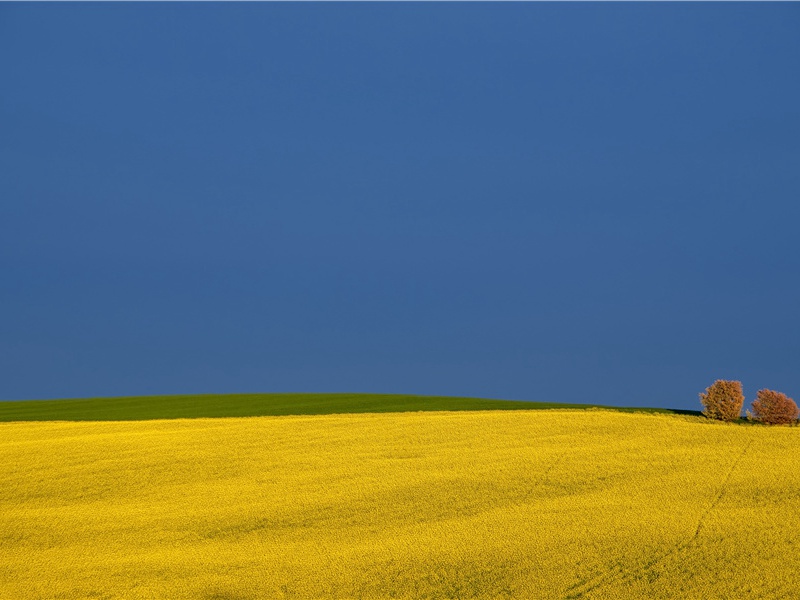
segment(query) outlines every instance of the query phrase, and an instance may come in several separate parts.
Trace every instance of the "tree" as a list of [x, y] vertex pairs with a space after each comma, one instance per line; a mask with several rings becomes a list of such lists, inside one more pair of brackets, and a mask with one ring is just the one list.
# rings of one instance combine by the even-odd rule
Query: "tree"
[[711, 386], [706, 389], [706, 392], [699, 395], [701, 402], [704, 407], [703, 414], [708, 418], [726, 421], [735, 421], [740, 417], [744, 399], [741, 381], [716, 380]]
[[752, 413], [748, 411], [748, 418], [767, 424], [789, 424], [797, 421], [800, 414], [798, 407], [794, 400], [779, 392], [767, 389], [762, 389], [757, 392], [757, 398], [752, 404]]

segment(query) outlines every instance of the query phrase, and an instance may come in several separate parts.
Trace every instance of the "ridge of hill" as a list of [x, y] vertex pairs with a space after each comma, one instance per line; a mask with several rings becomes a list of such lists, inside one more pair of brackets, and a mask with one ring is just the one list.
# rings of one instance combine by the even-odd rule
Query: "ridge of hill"
[[21, 421], [132, 421], [162, 419], [308, 415], [429, 411], [522, 410], [562, 409], [604, 409], [628, 412], [695, 414], [700, 412], [657, 408], [604, 406], [595, 404], [576, 404], [456, 397], [389, 394], [321, 393], [258, 393], [252, 394], [225, 394], [107, 397], [72, 399], [5, 401], [0, 402], [0, 422]]

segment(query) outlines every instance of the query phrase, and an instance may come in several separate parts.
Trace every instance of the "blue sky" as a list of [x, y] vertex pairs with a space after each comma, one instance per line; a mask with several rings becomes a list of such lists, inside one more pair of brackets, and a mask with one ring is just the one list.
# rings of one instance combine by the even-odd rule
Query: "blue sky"
[[182, 393], [301, 391], [412, 393], [699, 408], [697, 394], [717, 378], [742, 379], [748, 400], [763, 386], [800, 398], [800, 250], [800, 6], [793, 3], [409, 4], [3, 4], [0, 8], [0, 399]]

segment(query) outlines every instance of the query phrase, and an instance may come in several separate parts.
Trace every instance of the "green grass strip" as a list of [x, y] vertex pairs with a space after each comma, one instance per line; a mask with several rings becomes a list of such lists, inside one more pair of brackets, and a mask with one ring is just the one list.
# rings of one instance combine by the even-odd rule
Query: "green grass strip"
[[498, 400], [456, 397], [364, 394], [230, 394], [226, 395], [185, 395], [46, 400], [0, 401], [0, 422], [21, 421], [119, 421], [210, 417], [214, 418], [291, 415], [315, 415], [345, 413], [372, 413], [426, 411], [509, 410], [570, 409], [600, 408], [631, 412], [699, 414], [694, 411], [683, 411], [653, 408], [613, 407], [597, 405]]

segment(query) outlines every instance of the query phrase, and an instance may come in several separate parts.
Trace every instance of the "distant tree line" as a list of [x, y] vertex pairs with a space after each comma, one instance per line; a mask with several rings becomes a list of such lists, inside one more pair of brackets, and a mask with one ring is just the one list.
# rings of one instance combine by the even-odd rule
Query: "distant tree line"
[[[704, 393], [700, 393], [700, 400], [704, 408], [703, 413], [708, 418], [725, 421], [734, 421], [741, 418], [741, 413], [745, 398], [741, 381], [716, 380]], [[757, 392], [756, 398], [747, 412], [748, 419], [770, 425], [792, 424], [796, 425], [800, 416], [800, 410], [793, 399], [780, 392], [767, 389], [762, 389]]]

